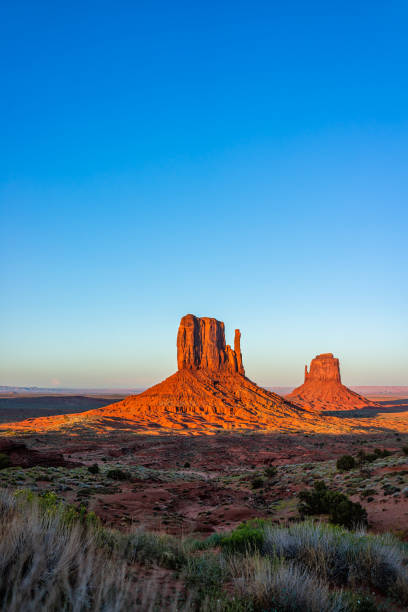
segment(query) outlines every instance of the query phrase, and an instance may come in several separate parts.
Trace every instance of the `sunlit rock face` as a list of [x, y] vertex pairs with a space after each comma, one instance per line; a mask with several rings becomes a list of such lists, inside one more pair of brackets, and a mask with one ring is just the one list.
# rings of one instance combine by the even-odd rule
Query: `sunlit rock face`
[[305, 382], [310, 381], [314, 381], [327, 382], [332, 381], [337, 383], [341, 383], [339, 359], [335, 358], [332, 353], [325, 353], [316, 356], [311, 362], [310, 367], [310, 371], [307, 370], [307, 364], [305, 367]]
[[354, 392], [341, 383], [340, 367], [339, 359], [335, 358], [332, 353], [325, 353], [316, 356], [311, 362], [309, 370], [306, 364], [305, 371], [304, 384], [297, 388], [286, 396], [287, 399], [303, 407], [318, 411], [345, 411], [377, 406], [377, 404]]
[[177, 353], [178, 371], [165, 380], [136, 396], [129, 396], [122, 401], [99, 410], [86, 413], [93, 418], [112, 419], [115, 424], [120, 418], [145, 430], [160, 428], [210, 433], [224, 429], [275, 429], [281, 427], [288, 429], [299, 428], [304, 419], [305, 411], [285, 400], [280, 396], [256, 385], [245, 376], [240, 345], [241, 335], [239, 329], [235, 330], [234, 349], [226, 344], [224, 323], [213, 318], [189, 314], [182, 317], [177, 334]]
[[222, 371], [237, 372], [245, 376], [240, 346], [240, 339], [241, 335], [239, 329], [235, 330], [234, 351], [225, 341], [225, 332], [224, 323], [213, 318], [205, 317], [199, 318], [189, 313], [181, 319], [177, 337], [177, 352], [178, 370], [189, 369], [193, 370], [204, 369], [215, 371]]

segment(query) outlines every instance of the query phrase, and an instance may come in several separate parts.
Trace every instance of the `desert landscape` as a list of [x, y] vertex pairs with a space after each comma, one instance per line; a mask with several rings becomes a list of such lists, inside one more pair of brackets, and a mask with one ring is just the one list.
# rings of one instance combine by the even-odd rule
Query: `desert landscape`
[[6, 2], [1, 10], [0, 290], [0, 612], [408, 612], [408, 248], [408, 88], [407, 3], [249, 2], [78, 2]]
[[[325, 525], [333, 523], [348, 529], [367, 529], [376, 546], [402, 558], [392, 588], [379, 586], [384, 578], [359, 577], [357, 596], [353, 595], [356, 579], [351, 572], [342, 584], [351, 594], [331, 590], [338, 579], [326, 578], [326, 603], [307, 602], [307, 609], [368, 610], [356, 603], [359, 596], [366, 606], [385, 606], [390, 610], [402, 610], [408, 605], [406, 571], [408, 532], [408, 392], [403, 388], [373, 388], [374, 393], [366, 397], [342, 385], [339, 360], [329, 353], [316, 356], [305, 370], [305, 383], [284, 397], [256, 385], [246, 377], [240, 345], [241, 333], [236, 329], [233, 350], [225, 341], [224, 323], [212, 318], [187, 315], [181, 319], [177, 336], [178, 371], [162, 382], [136, 395], [111, 397], [51, 396], [9, 398], [4, 413], [17, 401], [16, 413], [28, 414], [23, 402], [31, 401], [30, 410], [41, 415], [0, 425], [0, 487], [20, 496], [34, 495], [27, 504], [45, 504], [46, 512], [61, 513], [67, 507], [76, 519], [96, 522], [98, 529], [122, 538], [141, 538], [141, 552], [133, 559], [132, 572], [143, 568], [143, 579], [137, 605], [147, 609], [162, 608], [176, 597], [176, 608], [206, 609], [216, 604], [219, 609], [262, 609], [263, 595], [251, 594], [253, 577], [243, 590], [231, 567], [223, 573], [223, 564], [232, 564], [231, 555], [250, 555], [252, 565], [266, 545], [267, 537], [282, 537], [297, 528], [323, 530], [319, 537], [328, 537]], [[319, 508], [317, 501], [302, 502], [313, 493], [317, 496], [328, 490], [344, 508], [339, 516], [328, 506]], [[42, 416], [40, 411], [51, 410], [46, 401], [53, 402], [54, 415]], [[157, 595], [157, 584], [165, 587], [162, 594]], [[310, 588], [316, 598], [316, 585]], [[384, 566], [379, 573], [391, 571]]]

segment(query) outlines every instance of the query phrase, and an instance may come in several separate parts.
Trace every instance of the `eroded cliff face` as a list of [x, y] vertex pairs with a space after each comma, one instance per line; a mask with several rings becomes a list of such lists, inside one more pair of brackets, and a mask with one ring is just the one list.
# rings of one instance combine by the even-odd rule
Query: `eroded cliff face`
[[310, 367], [310, 371], [307, 370], [307, 366], [305, 366], [305, 381], [322, 381], [326, 382], [331, 381], [341, 383], [339, 359], [335, 358], [332, 353], [324, 353], [316, 356], [311, 362]]
[[224, 323], [213, 318], [205, 317], [197, 317], [189, 313], [181, 319], [177, 337], [177, 358], [179, 370], [188, 369], [193, 370], [204, 369], [214, 371], [222, 371], [235, 372], [245, 375], [240, 346], [240, 339], [241, 335], [239, 330], [235, 330], [234, 349], [226, 344]]

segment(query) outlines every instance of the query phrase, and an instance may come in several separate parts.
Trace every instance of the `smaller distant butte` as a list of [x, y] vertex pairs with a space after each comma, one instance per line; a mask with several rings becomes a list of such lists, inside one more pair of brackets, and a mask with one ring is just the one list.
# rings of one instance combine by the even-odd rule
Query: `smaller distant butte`
[[340, 367], [339, 359], [335, 358], [332, 353], [325, 353], [316, 356], [311, 362], [309, 372], [306, 364], [305, 369], [305, 376], [303, 385], [299, 386], [286, 396], [286, 399], [308, 409], [319, 411], [346, 411], [359, 409], [369, 407], [379, 407], [380, 405], [354, 392], [341, 383]]

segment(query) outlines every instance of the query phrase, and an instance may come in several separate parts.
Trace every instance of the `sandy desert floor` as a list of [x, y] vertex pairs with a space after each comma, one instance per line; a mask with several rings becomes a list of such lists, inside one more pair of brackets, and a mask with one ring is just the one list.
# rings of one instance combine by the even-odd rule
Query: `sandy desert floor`
[[[254, 517], [270, 517], [278, 523], [294, 520], [298, 516], [297, 505], [298, 492], [311, 486], [317, 480], [324, 480], [330, 487], [348, 494], [353, 501], [359, 501], [367, 510], [371, 529], [376, 532], [386, 530], [396, 531], [408, 541], [408, 458], [403, 449], [408, 446], [408, 432], [392, 431], [386, 420], [403, 422], [408, 420], [408, 398], [383, 397], [377, 399], [385, 408], [373, 417], [384, 420], [384, 428], [367, 434], [355, 433], [335, 434], [307, 433], [223, 432], [213, 435], [149, 435], [119, 430], [103, 434], [85, 429], [80, 436], [59, 432], [27, 433], [19, 431], [2, 439], [21, 443], [45, 457], [50, 453], [60, 452], [70, 465], [57, 467], [28, 460], [29, 467], [9, 467], [0, 471], [0, 487], [27, 488], [40, 493], [51, 489], [62, 498], [95, 511], [106, 524], [126, 529], [132, 524], [184, 535], [190, 533], [206, 535], [214, 531], [229, 530], [246, 519]], [[389, 451], [390, 455], [362, 465], [348, 472], [338, 472], [335, 460], [343, 454], [371, 453], [376, 449]], [[100, 471], [93, 475], [87, 468], [96, 463]], [[268, 475], [269, 466], [277, 467], [276, 474]], [[113, 470], [120, 470], [123, 480], [118, 480]], [[13, 462], [19, 463], [17, 451]]]

